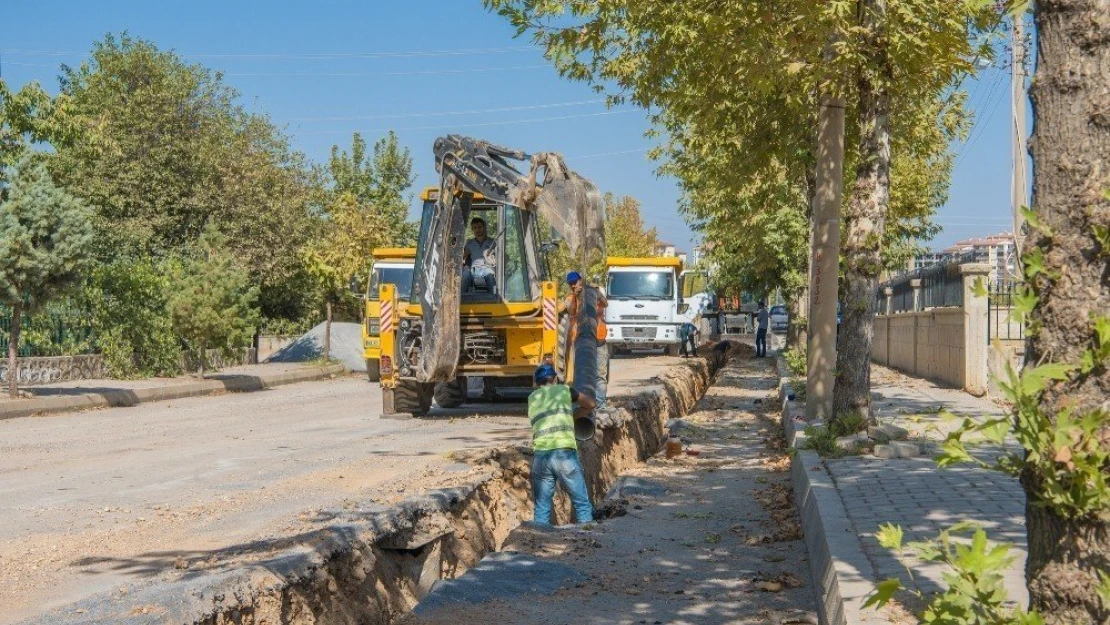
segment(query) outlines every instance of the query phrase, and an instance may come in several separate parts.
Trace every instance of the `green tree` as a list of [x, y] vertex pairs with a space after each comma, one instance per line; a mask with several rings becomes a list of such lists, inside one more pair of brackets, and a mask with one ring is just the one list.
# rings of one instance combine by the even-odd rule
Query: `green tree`
[[248, 345], [261, 319], [255, 304], [259, 289], [252, 285], [250, 274], [237, 263], [235, 253], [227, 246], [227, 238], [215, 227], [210, 225], [205, 228], [191, 253], [171, 265], [168, 294], [166, 301], [175, 331], [198, 359], [198, 377], [203, 378], [209, 349], [217, 349], [226, 352]]
[[167, 297], [171, 290], [167, 263], [156, 263], [149, 258], [122, 258], [96, 267], [91, 273], [87, 286], [76, 300], [76, 304], [88, 312], [98, 348], [112, 377], [123, 378], [177, 375], [181, 369], [181, 350], [167, 303]]
[[[411, 188], [415, 179], [412, 169], [413, 160], [408, 149], [401, 147], [395, 134], [391, 131], [373, 145], [371, 154], [367, 154], [365, 141], [359, 133], [353, 133], [351, 151], [342, 150], [336, 145], [332, 147], [328, 168], [331, 179], [330, 194], [333, 199], [347, 195], [381, 217], [379, 226], [380, 240], [390, 245], [407, 246], [415, 243], [417, 224], [408, 220], [408, 209], [412, 198], [405, 195]], [[370, 250], [366, 250], [364, 258], [369, 258]]]
[[657, 228], [646, 228], [643, 221], [640, 202], [631, 196], [617, 196], [607, 192], [604, 196], [605, 216], [606, 253], [612, 256], [645, 257], [653, 255], [655, 246], [659, 242]]
[[120, 258], [164, 258], [190, 249], [208, 223], [216, 224], [230, 237], [228, 242], [260, 288], [260, 303], [266, 315], [289, 314], [288, 302], [299, 298], [296, 281], [303, 273], [300, 251], [315, 233], [323, 183], [301, 155], [291, 149], [285, 136], [264, 116], [248, 113], [237, 103], [238, 94], [223, 82], [221, 75], [202, 66], [186, 64], [176, 53], [159, 50], [153, 43], [125, 35], [109, 35], [94, 44], [89, 58], [76, 67], [63, 67], [59, 99], [65, 106], [55, 106], [55, 125], [70, 130], [55, 146], [58, 157], [51, 166], [68, 189], [95, 207], [99, 258], [107, 262]]
[[[373, 144], [371, 153], [367, 152], [366, 142], [358, 132], [353, 134], [350, 152], [333, 145], [327, 169], [329, 177], [327, 200], [316, 236], [301, 253], [305, 267], [325, 305], [324, 355], [329, 358], [331, 328], [335, 307], [353, 312], [358, 301], [349, 287], [354, 281], [363, 285], [372, 261], [372, 250], [379, 247], [414, 245], [418, 226], [407, 218], [411, 198], [405, 196], [413, 184], [412, 159], [408, 149], [401, 147], [393, 131]], [[351, 315], [361, 317], [359, 310]]]
[[0, 300], [10, 308], [12, 313], [9, 341], [8, 370], [9, 394], [13, 398], [18, 396], [18, 348], [22, 314], [34, 311], [75, 285], [90, 267], [93, 234], [90, 225], [90, 212], [85, 204], [56, 185], [48, 172], [42, 155], [27, 154], [17, 163], [11, 185], [0, 205]]
[[13, 93], [3, 79], [0, 79], [0, 189], [8, 180], [9, 168], [15, 166], [33, 143], [46, 142], [58, 135], [57, 128], [54, 122], [54, 102], [37, 82], [29, 83], [18, 91]]
[[[766, 167], [785, 167], [790, 181], [812, 181], [817, 93], [840, 93], [857, 123], [850, 125], [847, 175], [850, 187], [843, 218], [843, 264], [847, 302], [839, 354], [836, 404], [842, 411], [868, 410], [872, 290], [882, 267], [888, 220], [906, 218], [912, 226], [922, 225], [919, 216], [896, 214], [890, 208], [897, 156], [892, 153], [892, 123], [905, 123], [914, 128], [937, 126], [936, 108], [960, 103], [946, 96], [957, 78], [973, 70], [972, 60], [983, 51], [978, 34], [998, 17], [987, 4], [976, 0], [865, 0], [826, 2], [786, 0], [772, 4], [738, 0], [714, 1], [617, 0], [599, 3], [535, 0], [485, 0], [485, 4], [508, 18], [521, 33], [530, 32], [565, 77], [589, 81], [617, 102], [628, 101], [647, 108], [668, 140], [659, 154], [673, 158], [675, 151], [686, 153], [687, 176], [678, 176], [686, 187], [702, 190], [714, 184], [750, 180], [768, 173]], [[930, 142], [902, 156], [909, 167], [915, 158], [943, 164], [934, 157], [947, 151], [947, 143]], [[716, 160], [715, 172], [704, 176], [694, 170], [699, 156]], [[926, 201], [906, 202], [905, 208], [932, 208]], [[906, 132], [902, 138], [912, 142], [919, 134]]]

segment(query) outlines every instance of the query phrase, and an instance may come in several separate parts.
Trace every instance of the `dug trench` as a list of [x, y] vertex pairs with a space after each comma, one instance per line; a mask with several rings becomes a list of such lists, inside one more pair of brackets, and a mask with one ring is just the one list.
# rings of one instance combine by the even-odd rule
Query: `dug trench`
[[[481, 477], [464, 486], [430, 491], [387, 509], [342, 510], [323, 528], [289, 539], [273, 557], [225, 569], [189, 570], [179, 580], [86, 600], [49, 615], [52, 623], [77, 625], [107, 624], [192, 623], [207, 625], [310, 625], [387, 624], [412, 611], [437, 580], [458, 578], [487, 554], [500, 550], [512, 531], [531, 518], [532, 504], [529, 477], [530, 449], [510, 446], [469, 452], [453, 459], [482, 468]], [[676, 364], [632, 394], [614, 398], [615, 416], [599, 423], [593, 440], [579, 446], [593, 501], [601, 501], [621, 474], [662, 450], [665, 422], [686, 414], [699, 400], [730, 356], [723, 351], [706, 349], [701, 357]], [[568, 523], [571, 515], [567, 500], [557, 495], [555, 520]]]

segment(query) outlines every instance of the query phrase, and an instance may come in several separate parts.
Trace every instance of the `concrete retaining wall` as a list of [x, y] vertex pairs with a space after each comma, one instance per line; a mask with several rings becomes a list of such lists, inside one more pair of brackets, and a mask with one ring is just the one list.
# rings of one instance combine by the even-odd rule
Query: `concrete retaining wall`
[[[79, 355], [74, 356], [40, 357], [25, 357], [17, 359], [19, 373], [17, 382], [21, 386], [32, 386], [51, 383], [85, 379], [94, 379], [107, 377], [106, 368], [101, 355]], [[6, 384], [8, 380], [8, 362], [6, 358], [0, 364], [0, 382]]]
[[893, 315], [879, 315], [875, 317], [873, 360], [877, 363], [900, 370], [914, 376], [926, 378], [951, 387], [964, 388], [967, 384], [965, 361], [967, 357], [967, 342], [964, 310], [960, 308], [941, 308], [917, 312], [900, 313]]

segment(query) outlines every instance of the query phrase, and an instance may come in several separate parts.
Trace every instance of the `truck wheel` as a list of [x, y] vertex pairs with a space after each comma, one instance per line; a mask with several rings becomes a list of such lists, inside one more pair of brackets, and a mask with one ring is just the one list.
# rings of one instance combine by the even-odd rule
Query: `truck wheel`
[[377, 359], [366, 359], [367, 374], [369, 382], [380, 382], [380, 361]]
[[668, 345], [665, 349], [665, 355], [672, 357], [678, 357], [680, 354], [680, 345]]
[[405, 419], [426, 415], [430, 409], [432, 400], [432, 384], [423, 384], [410, 380], [399, 380], [395, 388], [382, 388], [383, 404], [382, 418], [393, 419]]
[[437, 405], [442, 408], [456, 408], [464, 404], [467, 399], [466, 386], [465, 378], [450, 382], [443, 382], [435, 384], [434, 391], [434, 400]]

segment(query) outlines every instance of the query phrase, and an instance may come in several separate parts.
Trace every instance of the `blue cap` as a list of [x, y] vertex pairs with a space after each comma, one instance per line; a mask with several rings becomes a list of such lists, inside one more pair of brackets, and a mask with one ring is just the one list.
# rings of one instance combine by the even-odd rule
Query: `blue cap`
[[545, 383], [550, 378], [557, 378], [557, 372], [553, 366], [545, 363], [541, 365], [535, 370], [534, 377], [537, 384]]
[[575, 271], [572, 271], [567, 274], [566, 279], [567, 284], [575, 284], [581, 280], [581, 276], [579, 272]]

